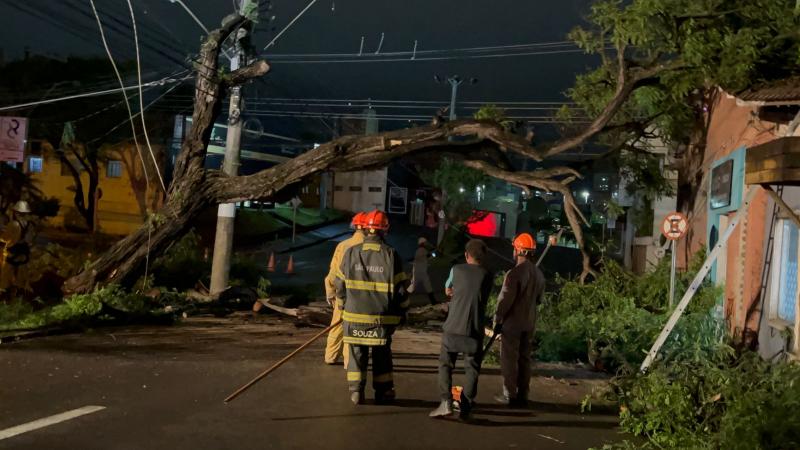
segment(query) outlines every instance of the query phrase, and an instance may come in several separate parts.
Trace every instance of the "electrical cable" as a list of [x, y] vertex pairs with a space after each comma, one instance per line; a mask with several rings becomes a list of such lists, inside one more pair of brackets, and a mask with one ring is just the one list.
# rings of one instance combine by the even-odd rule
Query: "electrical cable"
[[[544, 42], [520, 44], [512, 44], [493, 46], [486, 46], [448, 49], [438, 49], [410, 51], [382, 52], [380, 56], [410, 56], [424, 54], [474, 52], [484, 52], [492, 50], [523, 50], [531, 48], [544, 47], [576, 47], [575, 43], [571, 41], [556, 41], [552, 42]], [[321, 58], [332, 57], [352, 57], [361, 56], [370, 57], [363, 54], [355, 53], [317, 53], [271, 54], [269, 58], [308, 58], [317, 57]]]
[[144, 115], [144, 107], [142, 86], [141, 67], [140, 53], [138, 37], [138, 32], [136, 24], [135, 16], [131, 0], [127, 0], [134, 34], [134, 41], [136, 49], [137, 73], [137, 78], [139, 86], [139, 96], [140, 116], [147, 146], [164, 193], [167, 194], [167, 189], [162, 176], [157, 159], [154, 154], [147, 131], [147, 127]]
[[23, 109], [34, 106], [54, 103], [76, 99], [107, 95], [119, 92], [151, 86], [156, 86], [174, 83], [184, 81], [186, 78], [177, 79], [169, 76], [161, 79], [146, 83], [123, 87], [83, 93], [31, 102], [13, 105], [0, 106], [0, 111], [6, 111], [10, 110]]
[[262, 50], [266, 50], [270, 47], [274, 45], [278, 38], [279, 38], [314, 4], [315, 4], [317, 0], [311, 0], [311, 2], [281, 30]]
[[[130, 126], [138, 156], [141, 163], [146, 183], [146, 196], [149, 189], [149, 176], [136, 133], [136, 129], [134, 124], [134, 120], [127, 93], [123, 89], [121, 92], [124, 98], [124, 102], [128, 113]], [[124, 88], [124, 83], [122, 77], [108, 45], [102, 23], [98, 14], [94, 0], [89, 0], [91, 8], [97, 22], [98, 27], [103, 45], [118, 81], [121, 88]], [[138, 95], [142, 95], [141, 88]]]
[[548, 55], [575, 53], [585, 53], [584, 49], [572, 49], [568, 50], [536, 51], [527, 52], [477, 55], [463, 55], [424, 57], [417, 56], [415, 59], [405, 58], [385, 58], [379, 54], [380, 58], [368, 57], [362, 57], [358, 59], [334, 59], [326, 60], [322, 59], [296, 60], [281, 60], [271, 59], [270, 64], [308, 64], [363, 63], [386, 62], [404, 62], [454, 60], [496, 58], [523, 56]]

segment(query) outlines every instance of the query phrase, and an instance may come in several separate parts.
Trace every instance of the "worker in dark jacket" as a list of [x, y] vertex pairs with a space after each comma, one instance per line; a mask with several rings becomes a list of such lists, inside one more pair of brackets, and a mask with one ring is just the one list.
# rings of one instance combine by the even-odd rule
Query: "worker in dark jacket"
[[464, 355], [464, 366], [466, 381], [461, 394], [460, 420], [468, 420], [477, 394], [477, 387], [482, 358], [482, 349], [487, 301], [492, 287], [492, 276], [481, 264], [487, 252], [486, 246], [482, 240], [473, 239], [466, 244], [465, 255], [467, 263], [454, 266], [451, 271], [452, 279], [452, 287], [447, 287], [446, 292], [452, 293], [447, 319], [444, 324], [439, 363], [439, 378], [438, 382], [441, 401], [439, 407], [430, 413], [430, 417], [441, 417], [451, 415], [453, 411], [451, 394], [452, 382], [452, 375], [459, 352]]
[[359, 404], [363, 403], [370, 349], [372, 349], [373, 381], [376, 404], [392, 402], [395, 397], [391, 348], [391, 336], [403, 318], [409, 305], [407, 296], [408, 278], [403, 271], [403, 265], [399, 254], [383, 240], [383, 235], [388, 231], [389, 223], [385, 213], [376, 210], [368, 214], [364, 221], [365, 236], [364, 241], [349, 248], [345, 253], [336, 281], [337, 297], [344, 300], [343, 305], [344, 342], [349, 345], [350, 352], [347, 373], [352, 403]]
[[528, 404], [528, 398], [533, 348], [532, 344], [537, 315], [537, 305], [540, 301], [545, 287], [545, 277], [532, 260], [536, 245], [535, 241], [529, 233], [522, 233], [514, 239], [514, 256], [517, 264], [506, 274], [498, 300], [495, 318], [495, 333], [502, 333], [501, 346], [501, 371], [504, 381], [503, 392], [494, 399], [502, 404], [523, 406]]

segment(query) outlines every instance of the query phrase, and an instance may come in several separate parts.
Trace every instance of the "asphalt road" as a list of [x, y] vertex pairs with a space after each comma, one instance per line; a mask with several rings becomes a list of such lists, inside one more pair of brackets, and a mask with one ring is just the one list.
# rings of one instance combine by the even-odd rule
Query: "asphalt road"
[[[491, 396], [500, 389], [501, 381], [496, 369], [487, 369], [481, 377], [475, 425], [427, 418], [427, 413], [437, 405], [436, 382], [438, 335], [402, 329], [397, 335], [394, 344], [398, 401], [395, 406], [350, 405], [343, 368], [322, 364], [322, 340], [231, 403], [221, 401], [236, 388], [295, 348], [319, 329], [297, 328], [290, 322], [270, 315], [253, 319], [241, 313], [228, 319], [193, 318], [173, 327], [139, 327], [100, 329], [84, 334], [54, 336], [0, 345], [0, 449], [298, 449], [498, 449], [519, 448], [552, 449], [583, 449], [620, 439], [612, 409], [581, 415], [577, 404], [586, 393], [604, 383], [595, 374], [570, 367], [538, 365], [532, 387], [532, 403], [529, 409], [511, 409], [491, 404]], [[92, 405], [106, 407], [101, 410], [3, 439], [4, 430], [35, 420]]]

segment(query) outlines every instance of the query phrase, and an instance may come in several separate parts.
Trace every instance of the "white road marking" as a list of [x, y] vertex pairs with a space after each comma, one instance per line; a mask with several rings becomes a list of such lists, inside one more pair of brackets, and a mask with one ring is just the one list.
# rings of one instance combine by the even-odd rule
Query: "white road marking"
[[90, 405], [79, 408], [36, 420], [23, 424], [2, 430], [0, 430], [0, 440], [2, 440], [62, 422], [105, 409], [105, 406], [94, 406]]

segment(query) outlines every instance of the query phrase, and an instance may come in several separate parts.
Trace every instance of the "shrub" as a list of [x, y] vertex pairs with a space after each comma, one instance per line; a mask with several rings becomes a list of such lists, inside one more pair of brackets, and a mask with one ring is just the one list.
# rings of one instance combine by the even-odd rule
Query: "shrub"
[[151, 300], [137, 294], [129, 293], [114, 284], [86, 294], [78, 294], [67, 297], [64, 301], [54, 306], [41, 309], [35, 311], [30, 303], [17, 300], [7, 304], [0, 304], [0, 330], [32, 329], [47, 326], [81, 322], [99, 315], [106, 305], [114, 310], [134, 314], [147, 314], [152, 308]]
[[206, 280], [210, 277], [211, 262], [206, 260], [199, 235], [191, 230], [172, 246], [160, 257], [154, 261], [151, 272], [154, 280], [150, 285], [164, 286], [169, 288], [186, 289], [194, 287], [198, 280]]

